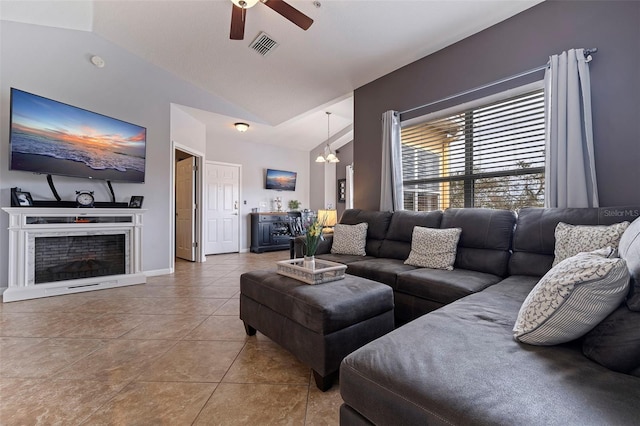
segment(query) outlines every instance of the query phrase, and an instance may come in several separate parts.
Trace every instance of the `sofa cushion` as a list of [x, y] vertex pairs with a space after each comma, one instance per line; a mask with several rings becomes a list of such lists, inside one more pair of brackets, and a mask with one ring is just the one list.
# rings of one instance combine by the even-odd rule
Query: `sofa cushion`
[[629, 309], [640, 312], [640, 217], [629, 226], [622, 236], [619, 246], [619, 254], [621, 258], [625, 259], [631, 275], [631, 288], [626, 302]]
[[341, 224], [353, 225], [364, 222], [368, 223], [368, 228], [366, 248], [366, 253], [371, 256], [380, 257], [380, 247], [386, 235], [393, 213], [389, 212], [373, 211], [369, 211], [357, 209], [348, 209], [342, 214], [340, 221]]
[[385, 239], [382, 243], [380, 249], [380, 257], [399, 259], [407, 259], [411, 249], [411, 244], [414, 226], [418, 226], [430, 228], [440, 228], [442, 217], [442, 211], [420, 212], [401, 210], [393, 213], [387, 234]]
[[623, 304], [586, 335], [582, 346], [584, 355], [610, 369], [618, 372], [640, 376], [640, 312], [633, 312]]
[[386, 284], [396, 289], [397, 274], [418, 269], [414, 266], [406, 265], [402, 260], [396, 259], [377, 258], [373, 260], [365, 260], [348, 264], [346, 272], [348, 274], [359, 276], [365, 278]]
[[511, 330], [521, 304], [537, 280], [532, 277], [513, 276], [481, 292], [467, 297], [419, 318], [368, 344], [346, 357], [340, 369], [340, 390], [344, 402], [373, 424], [418, 425], [432, 424], [501, 425], [572, 425], [635, 424], [640, 415], [640, 382], [636, 377], [614, 373], [583, 356], [582, 352], [567, 344], [548, 347], [524, 345], [512, 339]]
[[[516, 217], [514, 212], [507, 210], [486, 209], [478, 208], [468, 208], [466, 209], [448, 209], [444, 211], [441, 228], [462, 228], [462, 233], [458, 246], [458, 252], [456, 257], [455, 268], [477, 271], [500, 276], [506, 276], [511, 244]], [[486, 254], [493, 257], [492, 262], [486, 262]]]
[[447, 270], [420, 268], [411, 271], [399, 273], [397, 278], [396, 291], [436, 302], [444, 305], [471, 294], [482, 290], [500, 281], [501, 277], [494, 275], [480, 272], [461, 269]]
[[367, 237], [368, 223], [365, 222], [355, 225], [335, 224], [333, 235], [333, 243], [331, 249], [331, 254], [340, 254], [364, 256], [367, 254], [365, 250]]
[[325, 254], [317, 255], [316, 258], [344, 264], [348, 265], [354, 262], [359, 262], [364, 260], [368, 260], [377, 259], [376, 257], [370, 256], [350, 255], [336, 254], [332, 254], [328, 253], [330, 254]]
[[628, 291], [629, 275], [624, 259], [604, 257], [599, 251], [590, 253], [582, 253], [564, 260], [550, 270], [540, 281], [527, 297], [519, 311], [513, 330], [515, 338], [522, 342], [535, 345], [552, 345], [567, 342], [582, 336], [606, 317], [621, 303]]
[[554, 259], [555, 241], [555, 228], [560, 221], [577, 225], [598, 225], [598, 209], [592, 208], [524, 208], [519, 211], [513, 241], [513, 253], [510, 260], [509, 273], [515, 275], [530, 275], [543, 277], [551, 268]]
[[561, 222], [556, 227], [554, 235], [555, 239], [554, 254], [554, 260], [552, 266], [555, 266], [563, 260], [583, 252], [589, 252], [607, 247], [618, 248], [619, 242], [622, 235], [629, 225], [629, 222], [623, 222], [607, 226], [572, 225]]
[[519, 211], [513, 239], [513, 251], [509, 263], [509, 275], [528, 275], [541, 277], [551, 269], [554, 258], [555, 242], [555, 229], [558, 223], [562, 222], [575, 225], [608, 225], [625, 221], [632, 221], [640, 215], [640, 207], [621, 207], [619, 208], [524, 208]]
[[439, 269], [452, 270], [455, 262], [458, 242], [462, 231], [460, 228], [436, 229], [415, 226], [413, 235], [409, 257], [405, 260], [405, 264], [419, 267]]

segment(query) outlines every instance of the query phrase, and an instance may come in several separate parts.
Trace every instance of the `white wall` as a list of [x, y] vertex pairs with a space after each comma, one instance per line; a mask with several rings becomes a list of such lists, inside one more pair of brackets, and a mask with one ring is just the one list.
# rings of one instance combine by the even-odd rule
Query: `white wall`
[[[118, 201], [128, 201], [131, 195], [143, 195], [146, 214], [143, 241], [143, 270], [148, 271], [168, 271], [171, 263], [170, 255], [171, 211], [170, 204], [172, 188], [170, 180], [171, 156], [171, 102], [231, 116], [255, 120], [253, 115], [174, 76], [92, 33], [4, 21], [0, 21], [0, 206], [10, 206], [10, 188], [17, 186], [31, 193], [35, 200], [53, 200], [44, 176], [8, 170], [10, 86], [33, 93], [147, 127], [147, 147], [146, 184], [113, 183]], [[97, 201], [109, 201], [108, 190], [104, 182], [55, 176], [54, 181], [63, 200], [73, 200], [77, 189], [94, 189]], [[8, 215], [0, 212], [0, 286], [7, 286], [7, 273]], [[100, 55], [106, 62], [106, 68], [98, 69], [88, 61], [93, 54]], [[284, 162], [273, 166], [287, 166]]]
[[[261, 202], [266, 203], [268, 211], [273, 208], [273, 199], [279, 196], [283, 198], [283, 210], [288, 210], [287, 204], [290, 199], [298, 199], [302, 204], [300, 208], [309, 208], [309, 189], [310, 185], [309, 166], [309, 153], [305, 151], [298, 151], [270, 145], [242, 141], [243, 134], [238, 133], [232, 137], [222, 135], [214, 129], [207, 127], [207, 141], [206, 160], [211, 161], [216, 161], [243, 165], [240, 224], [241, 228], [241, 251], [247, 251], [250, 246], [250, 221], [249, 214], [252, 208], [259, 208]], [[265, 172], [267, 168], [298, 172], [295, 192], [268, 190], [264, 189], [265, 181]]]
[[309, 157], [309, 165], [311, 172], [315, 178], [310, 182], [310, 209], [315, 211], [326, 208], [325, 201], [325, 190], [326, 184], [325, 167], [325, 163], [316, 163], [315, 160], [319, 155], [323, 155], [326, 144], [323, 142], [311, 151]]
[[316, 178], [311, 181], [311, 192], [310, 208], [315, 211], [328, 208], [330, 204], [333, 209], [336, 209], [337, 201], [336, 192], [337, 194], [337, 167], [345, 167], [346, 163], [341, 162], [337, 163], [316, 163], [315, 160], [319, 155], [325, 153], [326, 143], [323, 142], [310, 152], [309, 165], [312, 173]]
[[205, 155], [206, 151], [206, 125], [185, 112], [176, 105], [172, 104], [170, 111], [171, 116], [170, 137], [173, 142], [182, 146], [187, 147], [196, 152]]

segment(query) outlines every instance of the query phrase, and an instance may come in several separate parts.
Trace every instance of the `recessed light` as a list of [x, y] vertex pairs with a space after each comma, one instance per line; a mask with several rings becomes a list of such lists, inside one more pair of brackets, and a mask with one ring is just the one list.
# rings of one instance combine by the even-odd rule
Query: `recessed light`
[[106, 64], [104, 60], [100, 57], [96, 55], [95, 55], [90, 58], [91, 63], [95, 66], [99, 68], [101, 68], [105, 67]]

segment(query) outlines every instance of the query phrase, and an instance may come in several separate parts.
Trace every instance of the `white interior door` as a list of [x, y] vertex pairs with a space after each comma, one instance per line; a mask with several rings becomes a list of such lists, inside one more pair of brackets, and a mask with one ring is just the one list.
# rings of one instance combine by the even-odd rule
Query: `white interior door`
[[191, 261], [195, 261], [195, 173], [196, 160], [194, 156], [177, 162], [176, 175], [176, 257]]
[[206, 212], [206, 231], [205, 254], [214, 254], [239, 252], [239, 199], [240, 177], [240, 166], [215, 163], [207, 163], [206, 174], [207, 205]]

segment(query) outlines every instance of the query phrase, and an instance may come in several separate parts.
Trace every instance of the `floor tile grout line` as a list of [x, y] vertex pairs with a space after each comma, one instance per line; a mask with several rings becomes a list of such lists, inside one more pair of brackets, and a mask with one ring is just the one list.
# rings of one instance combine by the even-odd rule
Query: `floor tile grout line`
[[200, 409], [198, 413], [191, 424], [194, 425], [198, 420], [202, 412], [209, 402], [215, 393], [219, 388], [224, 379], [240, 355], [241, 352], [243, 351], [247, 344], [247, 340], [246, 339], [241, 348], [236, 355], [225, 372], [225, 374], [221, 377], [220, 381], [211, 394], [207, 400]]
[[230, 362], [229, 366], [222, 377], [220, 381], [220, 383], [222, 383], [226, 377], [230, 370], [234, 364], [238, 359], [243, 350], [246, 348], [248, 343], [249, 343], [249, 339], [245, 339], [241, 349], [238, 352], [231, 363]]
[[303, 424], [306, 425], [307, 423], [307, 419], [309, 410], [310, 396], [311, 392], [312, 380], [313, 373], [311, 370], [309, 373], [309, 382], [307, 388], [306, 402], [304, 419]]

